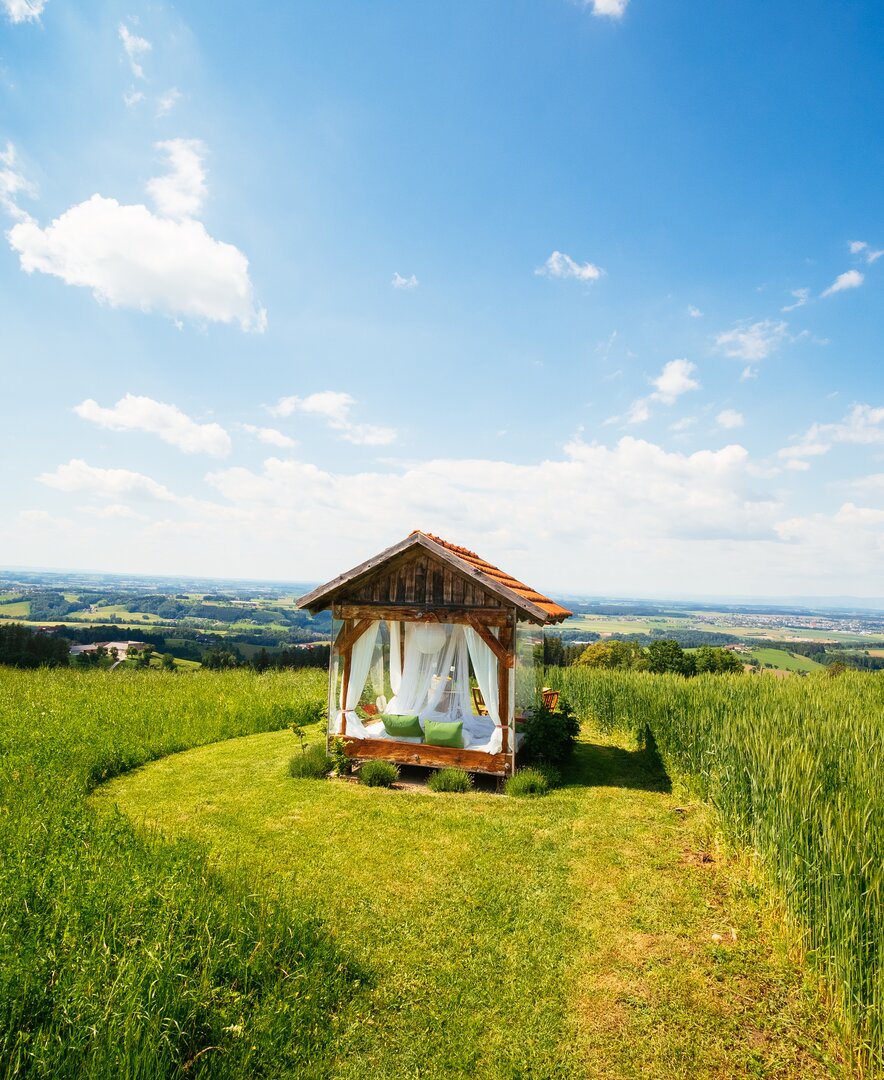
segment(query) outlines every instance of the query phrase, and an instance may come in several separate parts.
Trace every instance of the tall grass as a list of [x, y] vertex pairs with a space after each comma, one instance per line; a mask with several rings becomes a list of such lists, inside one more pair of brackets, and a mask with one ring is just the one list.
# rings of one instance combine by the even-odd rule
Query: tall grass
[[650, 731], [670, 773], [680, 777], [717, 808], [722, 828], [730, 839], [758, 853], [775, 885], [813, 963], [826, 980], [858, 1054], [876, 1073], [884, 1067], [884, 676], [860, 673], [779, 680], [765, 677], [703, 676], [692, 679], [636, 673], [597, 672], [575, 667], [550, 671], [548, 676], [578, 710], [605, 730], [627, 729], [641, 739]]
[[324, 694], [325, 676], [317, 671], [265, 678], [248, 673], [176, 675], [151, 672], [0, 671], [0, 1077], [259, 1077], [295, 1071], [300, 1077], [322, 1076], [331, 1038], [330, 1017], [348, 993], [355, 973], [318, 927], [278, 905], [263, 902], [242, 885], [211, 870], [200, 846], [141, 835], [120, 816], [94, 813], [85, 798], [99, 781], [166, 754], [207, 742], [277, 728], [311, 717]]

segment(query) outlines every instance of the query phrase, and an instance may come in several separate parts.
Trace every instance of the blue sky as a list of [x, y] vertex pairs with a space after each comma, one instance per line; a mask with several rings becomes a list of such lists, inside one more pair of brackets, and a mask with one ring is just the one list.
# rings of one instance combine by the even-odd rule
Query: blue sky
[[530, 0], [476, 3], [190, 4], [0, 0], [0, 281], [4, 402], [0, 564], [306, 580], [327, 578], [418, 528], [443, 534], [549, 590], [632, 595], [884, 595], [884, 379], [882, 373], [884, 262], [884, 9], [878, 4]]

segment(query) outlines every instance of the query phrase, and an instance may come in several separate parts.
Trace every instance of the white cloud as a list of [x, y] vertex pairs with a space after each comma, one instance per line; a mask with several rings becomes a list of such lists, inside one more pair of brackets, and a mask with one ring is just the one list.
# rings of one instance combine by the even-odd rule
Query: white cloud
[[630, 0], [583, 0], [584, 6], [591, 7], [593, 16], [605, 16], [614, 18], [618, 18], [622, 17]]
[[810, 293], [810, 288], [800, 288], [791, 291], [791, 294], [795, 300], [795, 302], [782, 308], [781, 311], [785, 313], [790, 312], [809, 303]]
[[192, 218], [199, 213], [206, 196], [205, 172], [202, 165], [205, 147], [201, 140], [177, 138], [156, 143], [156, 148], [166, 154], [170, 171], [164, 175], [147, 181], [146, 189], [161, 216], [176, 219]]
[[244, 431], [255, 436], [262, 443], [282, 448], [290, 448], [298, 445], [296, 440], [274, 428], [262, 427], [249, 424], [241, 424], [240, 428]]
[[835, 516], [836, 521], [850, 525], [877, 526], [884, 526], [884, 510], [878, 508], [862, 507], [847, 501], [839, 510]]
[[873, 445], [884, 445], [884, 407], [875, 407], [865, 404], [855, 404], [839, 423], [815, 423], [793, 444], [778, 451], [779, 457], [793, 460], [822, 455], [828, 452], [834, 444]]
[[67, 284], [90, 288], [97, 300], [113, 306], [223, 323], [238, 322], [243, 330], [264, 330], [267, 315], [255, 302], [246, 258], [235, 246], [213, 239], [200, 222], [190, 219], [176, 221], [155, 216], [143, 205], [125, 205], [96, 194], [62, 214], [44, 229], [31, 220], [15, 225], [8, 234], [11, 246], [19, 255], [22, 269], [29, 274], [37, 271], [57, 276]]
[[145, 97], [144, 93], [133, 88], [123, 94], [123, 99], [126, 106], [131, 108], [143, 101]]
[[851, 487], [866, 493], [879, 494], [884, 494], [884, 473], [877, 473], [851, 480]]
[[392, 288], [403, 290], [410, 290], [418, 287], [419, 282], [415, 275], [413, 274], [406, 278], [395, 271], [391, 281]]
[[173, 87], [159, 96], [157, 100], [156, 115], [159, 119], [171, 112], [182, 96], [180, 91], [177, 88]]
[[743, 426], [745, 422], [743, 414], [733, 409], [725, 409], [718, 413], [716, 417], [716, 421], [719, 426], [725, 429], [735, 429]]
[[692, 378], [692, 373], [696, 371], [696, 365], [685, 359], [675, 359], [665, 364], [659, 376], [652, 381], [656, 389], [651, 398], [669, 406], [673, 404], [679, 396], [689, 391], [699, 389], [700, 383]]
[[145, 521], [149, 520], [148, 516], [138, 512], [124, 504], [115, 503], [101, 506], [87, 505], [79, 508], [81, 513], [107, 520], [120, 519], [138, 521]]
[[651, 412], [649, 407], [647, 398], [641, 398], [632, 403], [627, 413], [626, 420], [627, 424], [638, 424], [646, 422], [651, 416]]
[[586, 282], [598, 280], [605, 272], [600, 267], [588, 262], [582, 264], [578, 263], [568, 255], [554, 250], [544, 265], [535, 270], [535, 275], [559, 278], [572, 278]]
[[699, 318], [703, 317], [703, 312], [697, 307], [693, 305], [688, 305], [687, 314], [692, 318]]
[[[347, 474], [303, 460], [274, 455], [257, 468], [223, 467], [204, 477], [213, 498], [178, 497], [151, 478], [128, 470], [97, 469], [77, 460], [46, 474], [54, 501], [68, 500], [79, 512], [64, 530], [65, 561], [70, 565], [93, 565], [97, 542], [112, 570], [154, 573], [165, 567], [182, 573], [242, 576], [243, 551], [266, 577], [327, 579], [420, 527], [472, 548], [545, 591], [719, 594], [873, 593], [884, 559], [884, 531], [878, 518], [880, 500], [857, 495], [840, 510], [801, 517], [781, 504], [789, 472], [758, 468], [741, 445], [677, 454], [645, 440], [627, 437], [607, 446], [575, 439], [553, 458], [518, 463], [502, 460], [449, 458], [387, 462]], [[0, 538], [8, 560], [49, 565], [58, 559], [57, 533], [44, 526], [59, 510], [48, 504], [28, 531], [14, 518], [0, 525]], [[111, 507], [132, 507], [154, 519], [148, 524]]]
[[178, 502], [179, 498], [167, 488], [146, 475], [125, 469], [94, 467], [79, 459], [73, 459], [67, 464], [58, 466], [54, 472], [41, 474], [36, 478], [40, 483], [57, 490], [68, 493], [85, 493], [104, 499], [119, 500], [131, 497], [166, 502]]
[[852, 254], [863, 256], [868, 264], [872, 264], [884, 255], [884, 249], [872, 250], [866, 241], [852, 241], [849, 245], [849, 249]]
[[825, 455], [831, 447], [829, 443], [825, 443], [816, 441], [806, 441], [791, 446], [782, 448], [778, 452], [778, 456], [785, 460], [792, 460]]
[[[369, 552], [418, 525], [466, 544], [478, 533], [510, 528], [520, 545], [530, 533], [548, 575], [555, 556], [590, 535], [606, 549], [621, 550], [624, 542], [634, 558], [636, 551], [653, 538], [745, 540], [765, 536], [772, 539], [777, 504], [755, 493], [747, 473], [747, 451], [738, 445], [688, 455], [672, 453], [644, 440], [626, 437], [610, 448], [575, 439], [566, 446], [564, 458], [526, 465], [494, 460], [438, 459], [392, 466], [389, 471], [336, 474], [306, 462], [271, 458], [257, 471], [237, 467], [208, 474], [206, 481], [237, 509], [281, 536], [317, 530], [316, 513], [321, 512], [320, 533], [333, 538], [360, 522], [360, 549]], [[541, 531], [550, 543], [538, 539], [538, 522], [546, 523]]]
[[[638, 399], [631, 404], [626, 417], [626, 422], [630, 424], [644, 423], [651, 417], [650, 403], [657, 402], [670, 406], [684, 393], [701, 388], [699, 382], [691, 377], [697, 366], [685, 359], [676, 359], [666, 363], [658, 376], [650, 381], [656, 390], [647, 397]], [[610, 418], [610, 422], [615, 422], [617, 418]]]
[[839, 275], [831, 285], [821, 293], [821, 297], [827, 297], [836, 293], [861, 286], [864, 280], [864, 276], [861, 272], [854, 269], [845, 272]]
[[75, 413], [82, 418], [112, 431], [138, 431], [152, 434], [187, 453], [204, 453], [221, 458], [230, 453], [232, 443], [227, 432], [217, 423], [199, 424], [173, 405], [157, 401], [148, 397], [128, 394], [110, 408], [102, 407], [89, 398], [74, 408]]
[[20, 23], [30, 21], [38, 21], [46, 5], [47, 0], [2, 0], [3, 7], [9, 20], [14, 23]]
[[247, 257], [234, 246], [212, 238], [202, 224], [191, 216], [199, 210], [206, 191], [201, 160], [202, 144], [195, 140], [176, 139], [156, 144], [168, 156], [171, 172], [148, 182], [148, 189], [158, 208], [157, 215], [142, 204], [126, 205], [97, 194], [67, 210], [45, 228], [26, 215], [7, 234], [11, 247], [19, 254], [21, 267], [27, 274], [37, 271], [61, 278], [65, 283], [91, 289], [96, 299], [109, 305], [209, 322], [238, 323], [243, 330], [264, 331], [267, 313], [255, 302]]
[[27, 220], [29, 216], [18, 204], [17, 200], [18, 196], [23, 195], [34, 197], [36, 193], [33, 186], [17, 168], [18, 164], [17, 153], [13, 144], [7, 141], [5, 148], [0, 154], [0, 207], [17, 221]]
[[715, 339], [716, 346], [728, 356], [749, 361], [759, 361], [766, 358], [788, 339], [788, 324], [782, 320], [778, 322], [768, 319], [749, 325], [740, 323], [730, 330], [719, 333]]
[[296, 412], [317, 416], [325, 420], [329, 427], [340, 433], [345, 440], [358, 445], [387, 445], [396, 440], [396, 430], [387, 427], [353, 422], [350, 418], [351, 409], [356, 403], [354, 398], [347, 393], [332, 391], [321, 391], [303, 398], [295, 395], [283, 398], [274, 406], [268, 407], [268, 411], [275, 416], [287, 417]]
[[144, 79], [144, 72], [139, 59], [152, 49], [151, 43], [146, 39], [131, 33], [124, 23], [119, 23], [118, 33], [129, 62], [133, 74], [136, 78]]
[[682, 433], [686, 431], [691, 427], [695, 425], [697, 421], [696, 417], [690, 416], [681, 418], [670, 425], [670, 430], [677, 433]]

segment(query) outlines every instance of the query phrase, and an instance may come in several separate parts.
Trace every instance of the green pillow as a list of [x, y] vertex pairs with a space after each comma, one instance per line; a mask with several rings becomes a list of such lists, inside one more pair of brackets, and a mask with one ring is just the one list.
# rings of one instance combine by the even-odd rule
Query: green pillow
[[383, 713], [381, 717], [386, 733], [395, 738], [401, 737], [418, 738], [423, 736], [418, 715], [399, 715]]
[[425, 720], [424, 725], [424, 738], [427, 745], [443, 746], [464, 749], [463, 733], [463, 722], [445, 722]]

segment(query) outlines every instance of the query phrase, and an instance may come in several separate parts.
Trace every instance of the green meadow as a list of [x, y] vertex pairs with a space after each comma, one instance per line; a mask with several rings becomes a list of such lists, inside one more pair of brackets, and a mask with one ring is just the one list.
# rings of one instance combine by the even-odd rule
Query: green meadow
[[774, 669], [793, 672], [807, 672], [824, 670], [824, 666], [811, 658], [792, 653], [785, 649], [767, 648], [756, 648], [751, 650], [751, 656], [763, 666], [769, 665]]
[[0, 672], [2, 803], [0, 810], [0, 1076], [7, 1077], [574, 1077], [845, 1077], [850, 1059], [811, 969], [800, 962], [760, 867], [720, 842], [715, 810], [671, 786], [654, 749], [587, 722], [564, 785], [540, 799], [508, 799], [484, 784], [469, 794], [433, 794], [419, 784], [400, 790], [367, 789], [353, 782], [293, 780], [287, 766], [299, 747], [289, 725], [306, 723], [309, 741], [322, 740], [318, 717], [326, 686], [322, 673], [61, 672]]

